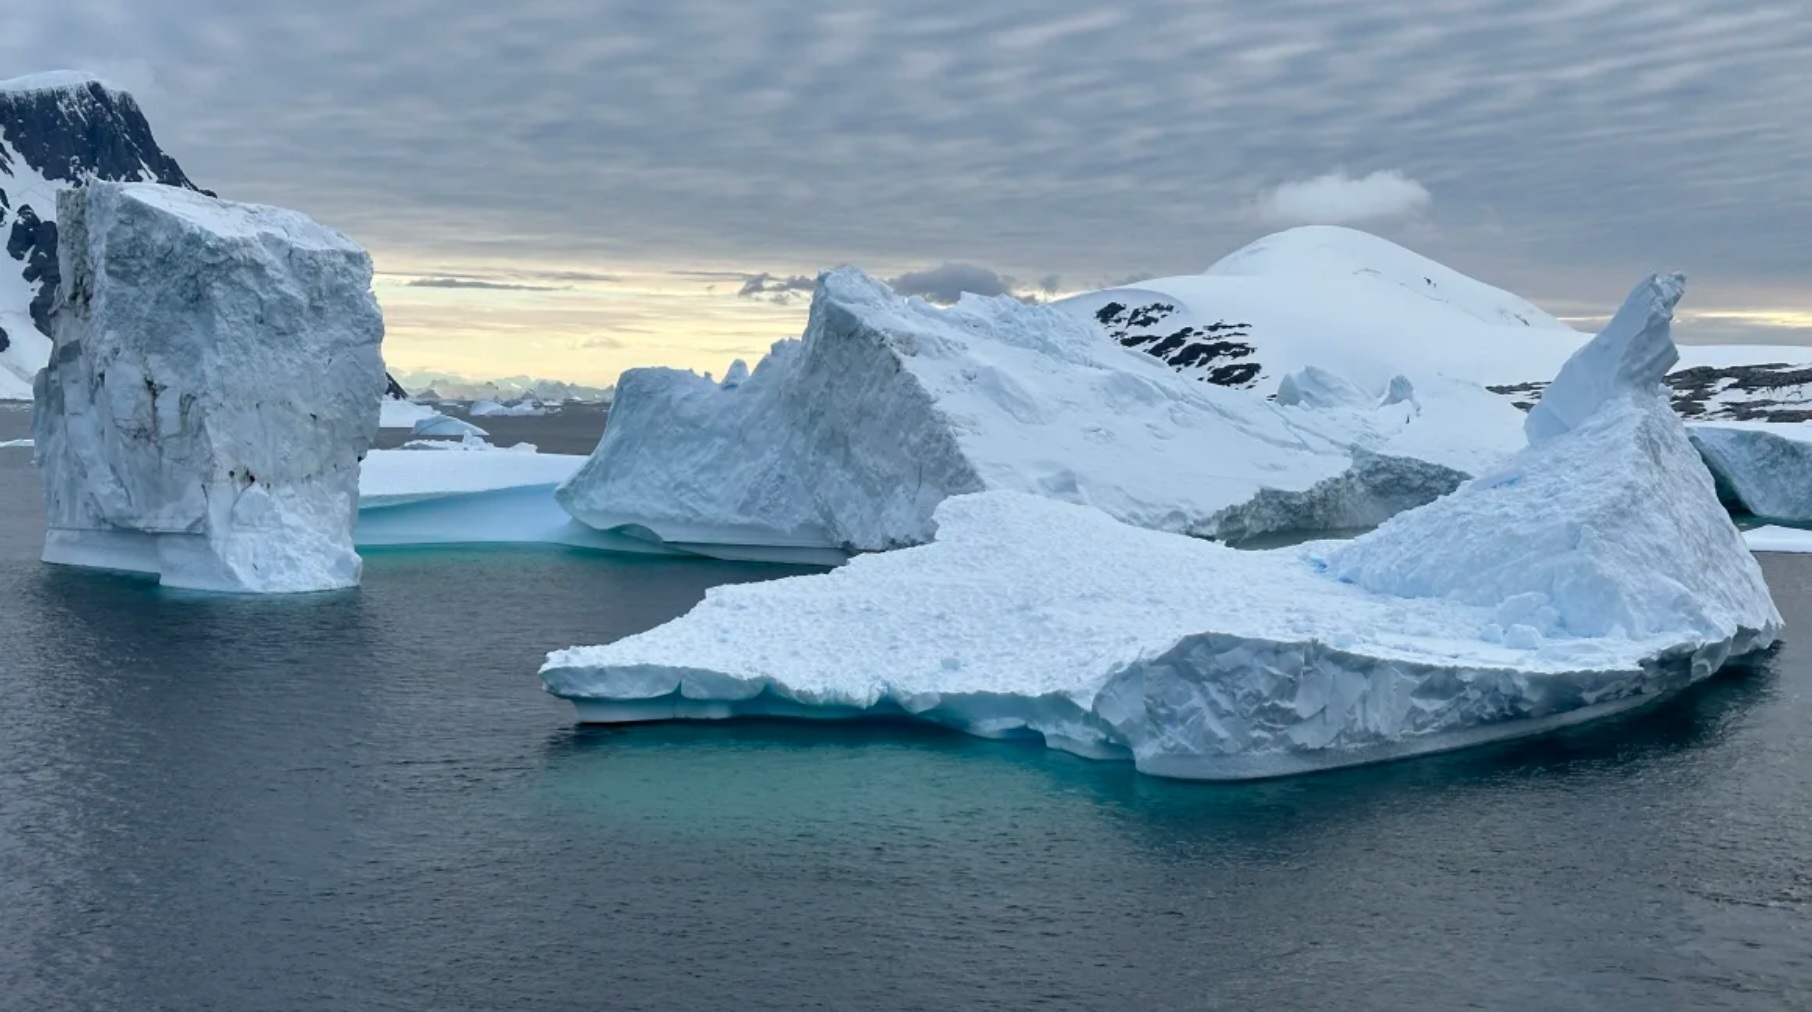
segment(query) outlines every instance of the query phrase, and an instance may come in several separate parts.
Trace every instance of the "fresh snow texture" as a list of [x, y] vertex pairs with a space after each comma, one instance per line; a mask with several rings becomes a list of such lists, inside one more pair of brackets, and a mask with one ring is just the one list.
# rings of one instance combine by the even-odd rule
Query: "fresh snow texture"
[[663, 369], [631, 370], [621, 378], [606, 433], [586, 466], [559, 491], [561, 504], [590, 526], [707, 553], [832, 562], [851, 552], [889, 549], [929, 540], [935, 506], [948, 496], [990, 489], [1012, 490], [1092, 505], [1133, 526], [1204, 536], [1257, 534], [1252, 504], [1264, 501], [1263, 524], [1364, 526], [1451, 490], [1462, 475], [1416, 461], [1373, 462], [1418, 423], [1421, 405], [1399, 400], [1358, 430], [1348, 416], [1312, 409], [1286, 410], [1249, 395], [1186, 380], [1149, 358], [1120, 349], [1069, 313], [1008, 298], [966, 298], [948, 310], [899, 296], [857, 270], [843, 267], [820, 278], [804, 339], [779, 342], [748, 376], [723, 385], [692, 373]]
[[357, 503], [359, 464], [376, 432], [385, 376], [379, 350], [384, 324], [370, 288], [371, 259], [351, 240], [292, 211], [226, 202], [158, 184], [94, 183], [61, 196], [63, 280], [52, 363], [38, 376], [33, 423], [47, 512], [45, 561], [156, 573], [167, 586], [238, 592], [297, 592], [353, 586], [361, 573], [351, 536]]
[[[688, 616], [613, 644], [556, 651], [541, 671], [549, 692], [573, 700], [583, 721], [599, 722], [762, 715], [840, 717], [874, 714], [912, 716], [992, 737], [1028, 737], [1093, 758], [1130, 758], [1146, 773], [1213, 780], [1273, 776], [1446, 749], [1558, 727], [1629, 708], [1707, 676], [1732, 657], [1772, 644], [1782, 624], [1763, 580], [1656, 383], [1633, 371], [1620, 384], [1586, 382], [1561, 395], [1570, 409], [1596, 390], [1599, 410], [1530, 445], [1492, 474], [1357, 539], [1254, 553], [1125, 525], [1092, 508], [1006, 492], [954, 497], [938, 506], [934, 544], [861, 558], [830, 574], [713, 589]], [[1658, 278], [1631, 296], [1643, 333], [1607, 332], [1601, 344], [1644, 348], [1665, 335], [1677, 286]], [[1586, 363], [1637, 361], [1595, 352]]]

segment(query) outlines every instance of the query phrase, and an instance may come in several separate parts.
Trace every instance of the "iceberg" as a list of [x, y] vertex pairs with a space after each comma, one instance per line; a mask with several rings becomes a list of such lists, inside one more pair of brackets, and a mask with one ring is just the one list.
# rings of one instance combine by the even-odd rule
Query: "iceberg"
[[444, 416], [430, 405], [416, 403], [406, 399], [387, 395], [381, 400], [380, 419], [380, 428], [392, 429], [399, 428], [413, 430], [416, 425]]
[[359, 549], [375, 548], [489, 544], [543, 544], [642, 554], [678, 554], [677, 550], [587, 527], [574, 521], [554, 500], [554, 488], [572, 476], [586, 460], [583, 456], [539, 453], [526, 444], [502, 449], [476, 440], [433, 444], [444, 453], [414, 448], [369, 451], [360, 472], [358, 512], [354, 540]]
[[1690, 430], [1691, 439], [1717, 482], [1722, 496], [1742, 511], [1759, 518], [1791, 524], [1812, 524], [1812, 426], [1801, 424], [1740, 423], [1693, 425]]
[[597, 529], [719, 557], [835, 564], [855, 552], [889, 550], [930, 540], [936, 506], [950, 496], [989, 490], [1017, 491], [1090, 505], [1134, 526], [1198, 536], [1245, 536], [1256, 527], [1362, 526], [1447, 492], [1464, 476], [1449, 466], [1393, 457], [1395, 442], [1425, 428], [1419, 403], [1393, 401], [1358, 434], [1347, 412], [1291, 411], [1247, 394], [1187, 380], [1150, 358], [1120, 348], [1068, 312], [1011, 299], [967, 297], [947, 311], [898, 295], [859, 271], [842, 267], [819, 278], [804, 338], [779, 342], [751, 372], [733, 367], [725, 382], [672, 369], [636, 369], [622, 375], [604, 436], [584, 467], [557, 494], [571, 516]]
[[36, 379], [33, 433], [47, 507], [46, 562], [155, 573], [169, 587], [242, 592], [296, 592], [355, 586], [362, 568], [352, 540], [360, 461], [375, 435], [386, 378], [380, 352], [384, 321], [370, 289], [372, 269], [368, 254], [344, 236], [292, 211], [220, 201], [195, 192], [155, 184], [94, 182], [60, 194], [62, 276], [51, 360]]
[[506, 404], [487, 399], [478, 401], [472, 404], [468, 412], [471, 417], [536, 417], [548, 414], [551, 412], [539, 402], [532, 399], [525, 399], [514, 403]]
[[417, 419], [411, 426], [411, 437], [439, 437], [460, 439], [469, 438], [483, 439], [489, 436], [488, 432], [478, 426], [451, 416], [436, 412], [430, 416]]
[[1553, 404], [1529, 425], [1527, 446], [1487, 474], [1350, 542], [1324, 542], [1254, 552], [1128, 525], [1093, 507], [1003, 490], [955, 495], [937, 505], [935, 542], [857, 559], [832, 573], [715, 589], [686, 617], [611, 644], [554, 651], [540, 672], [548, 691], [573, 702], [582, 721], [600, 723], [751, 715], [826, 718], [883, 715], [921, 719], [996, 738], [1025, 738], [1091, 758], [1131, 760], [1144, 773], [1181, 778], [1236, 779], [1277, 776], [1456, 748], [1578, 723], [1656, 700], [1777, 639], [1782, 623], [1759, 569], [1725, 511], [1660, 386], [1678, 277], [1649, 279], [1549, 390]]

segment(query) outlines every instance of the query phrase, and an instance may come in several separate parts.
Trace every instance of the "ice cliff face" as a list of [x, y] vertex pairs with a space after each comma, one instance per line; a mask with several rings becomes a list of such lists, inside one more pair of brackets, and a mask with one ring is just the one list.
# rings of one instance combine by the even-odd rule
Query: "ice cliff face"
[[[1392, 456], [1394, 439], [1420, 424], [1420, 407], [1404, 402], [1362, 440], [1341, 415], [1290, 412], [1247, 395], [1185, 380], [1151, 359], [1115, 347], [1068, 313], [1007, 298], [968, 298], [946, 311], [898, 295], [860, 272], [845, 267], [820, 278], [804, 338], [779, 343], [751, 373], [724, 383], [674, 370], [634, 370], [621, 377], [605, 437], [585, 467], [560, 490], [560, 502], [581, 522], [693, 550], [831, 563], [849, 552], [883, 550], [927, 541], [936, 504], [953, 495], [999, 488], [1089, 504], [1136, 526], [1206, 536], [1250, 534], [1283, 526], [1364, 525], [1450, 490], [1462, 476], [1446, 465], [1409, 460], [1356, 468], [1355, 455]], [[1242, 511], [1242, 506], [1272, 492], [1266, 510]]]
[[1640, 285], [1614, 326], [1562, 371], [1546, 421], [1531, 426], [1532, 442], [1498, 471], [1355, 540], [1254, 553], [1124, 525], [1095, 509], [1006, 491], [956, 496], [938, 506], [935, 543], [861, 558], [830, 574], [714, 589], [688, 616], [610, 645], [556, 651], [541, 671], [549, 691], [573, 701], [582, 720], [604, 722], [753, 715], [815, 717], [908, 716], [996, 738], [1028, 738], [1094, 758], [1131, 759], [1145, 773], [1215, 780], [1273, 776], [1454, 748], [1576, 723], [1652, 701], [1776, 640], [1781, 620], [1756, 567], [1659, 389], [1678, 279], [1662, 278]]
[[352, 541], [360, 461], [375, 434], [385, 378], [379, 350], [384, 326], [370, 287], [370, 257], [349, 239], [291, 211], [219, 201], [201, 194], [159, 185], [93, 182], [60, 197], [63, 276], [52, 360], [37, 379], [34, 433], [47, 510], [45, 561], [156, 573], [166, 585], [211, 590], [289, 593], [354, 585], [361, 569]]

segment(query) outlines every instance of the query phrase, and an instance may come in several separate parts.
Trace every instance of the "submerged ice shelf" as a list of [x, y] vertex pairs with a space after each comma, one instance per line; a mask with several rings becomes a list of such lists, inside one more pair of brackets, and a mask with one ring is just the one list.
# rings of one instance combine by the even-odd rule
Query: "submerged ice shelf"
[[1564, 369], [1529, 427], [1530, 446], [1449, 497], [1400, 516], [1357, 540], [1250, 553], [1125, 524], [1093, 508], [1008, 491], [960, 495], [938, 506], [934, 543], [859, 559], [831, 574], [716, 589], [687, 617], [609, 645], [554, 652], [541, 672], [548, 691], [571, 700], [585, 722], [772, 715], [814, 717], [903, 714], [992, 737], [1029, 737], [1090, 757], [1131, 759], [1146, 773], [1216, 780], [1270, 776], [1434, 751], [1550, 729], [1629, 708], [1708, 676], [1731, 658], [1771, 645], [1781, 625], [1766, 586], [1658, 384], [1673, 355], [1668, 327], [1679, 279], [1661, 277], [1638, 287], [1612, 324]]

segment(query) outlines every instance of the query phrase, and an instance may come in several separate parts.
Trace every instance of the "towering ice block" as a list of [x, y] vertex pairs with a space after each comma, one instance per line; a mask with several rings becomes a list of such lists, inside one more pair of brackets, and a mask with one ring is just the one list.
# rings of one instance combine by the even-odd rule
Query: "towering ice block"
[[1564, 369], [1527, 447], [1494, 470], [1360, 538], [1255, 553], [1125, 525], [1092, 508], [1007, 492], [954, 496], [938, 506], [933, 544], [860, 558], [832, 574], [713, 589], [692, 613], [639, 636], [552, 653], [541, 673], [549, 691], [573, 701], [582, 720], [600, 722], [769, 715], [816, 717], [905, 715], [992, 737], [1025, 737], [1091, 757], [1131, 759], [1145, 773], [1212, 780], [1273, 776], [1448, 749], [1542, 731], [1628, 709], [1707, 677], [1732, 658], [1771, 645], [1782, 626], [1766, 585], [1660, 388], [1679, 278], [1661, 277], [1640, 285], [1614, 323]]
[[352, 240], [293, 211], [227, 202], [161, 185], [95, 182], [60, 195], [62, 277], [51, 360], [35, 381], [34, 431], [47, 508], [45, 561], [153, 573], [167, 586], [241, 592], [296, 592], [355, 586], [362, 568], [352, 541], [360, 461], [375, 435], [386, 378], [379, 351], [384, 323], [370, 287], [371, 259]]

